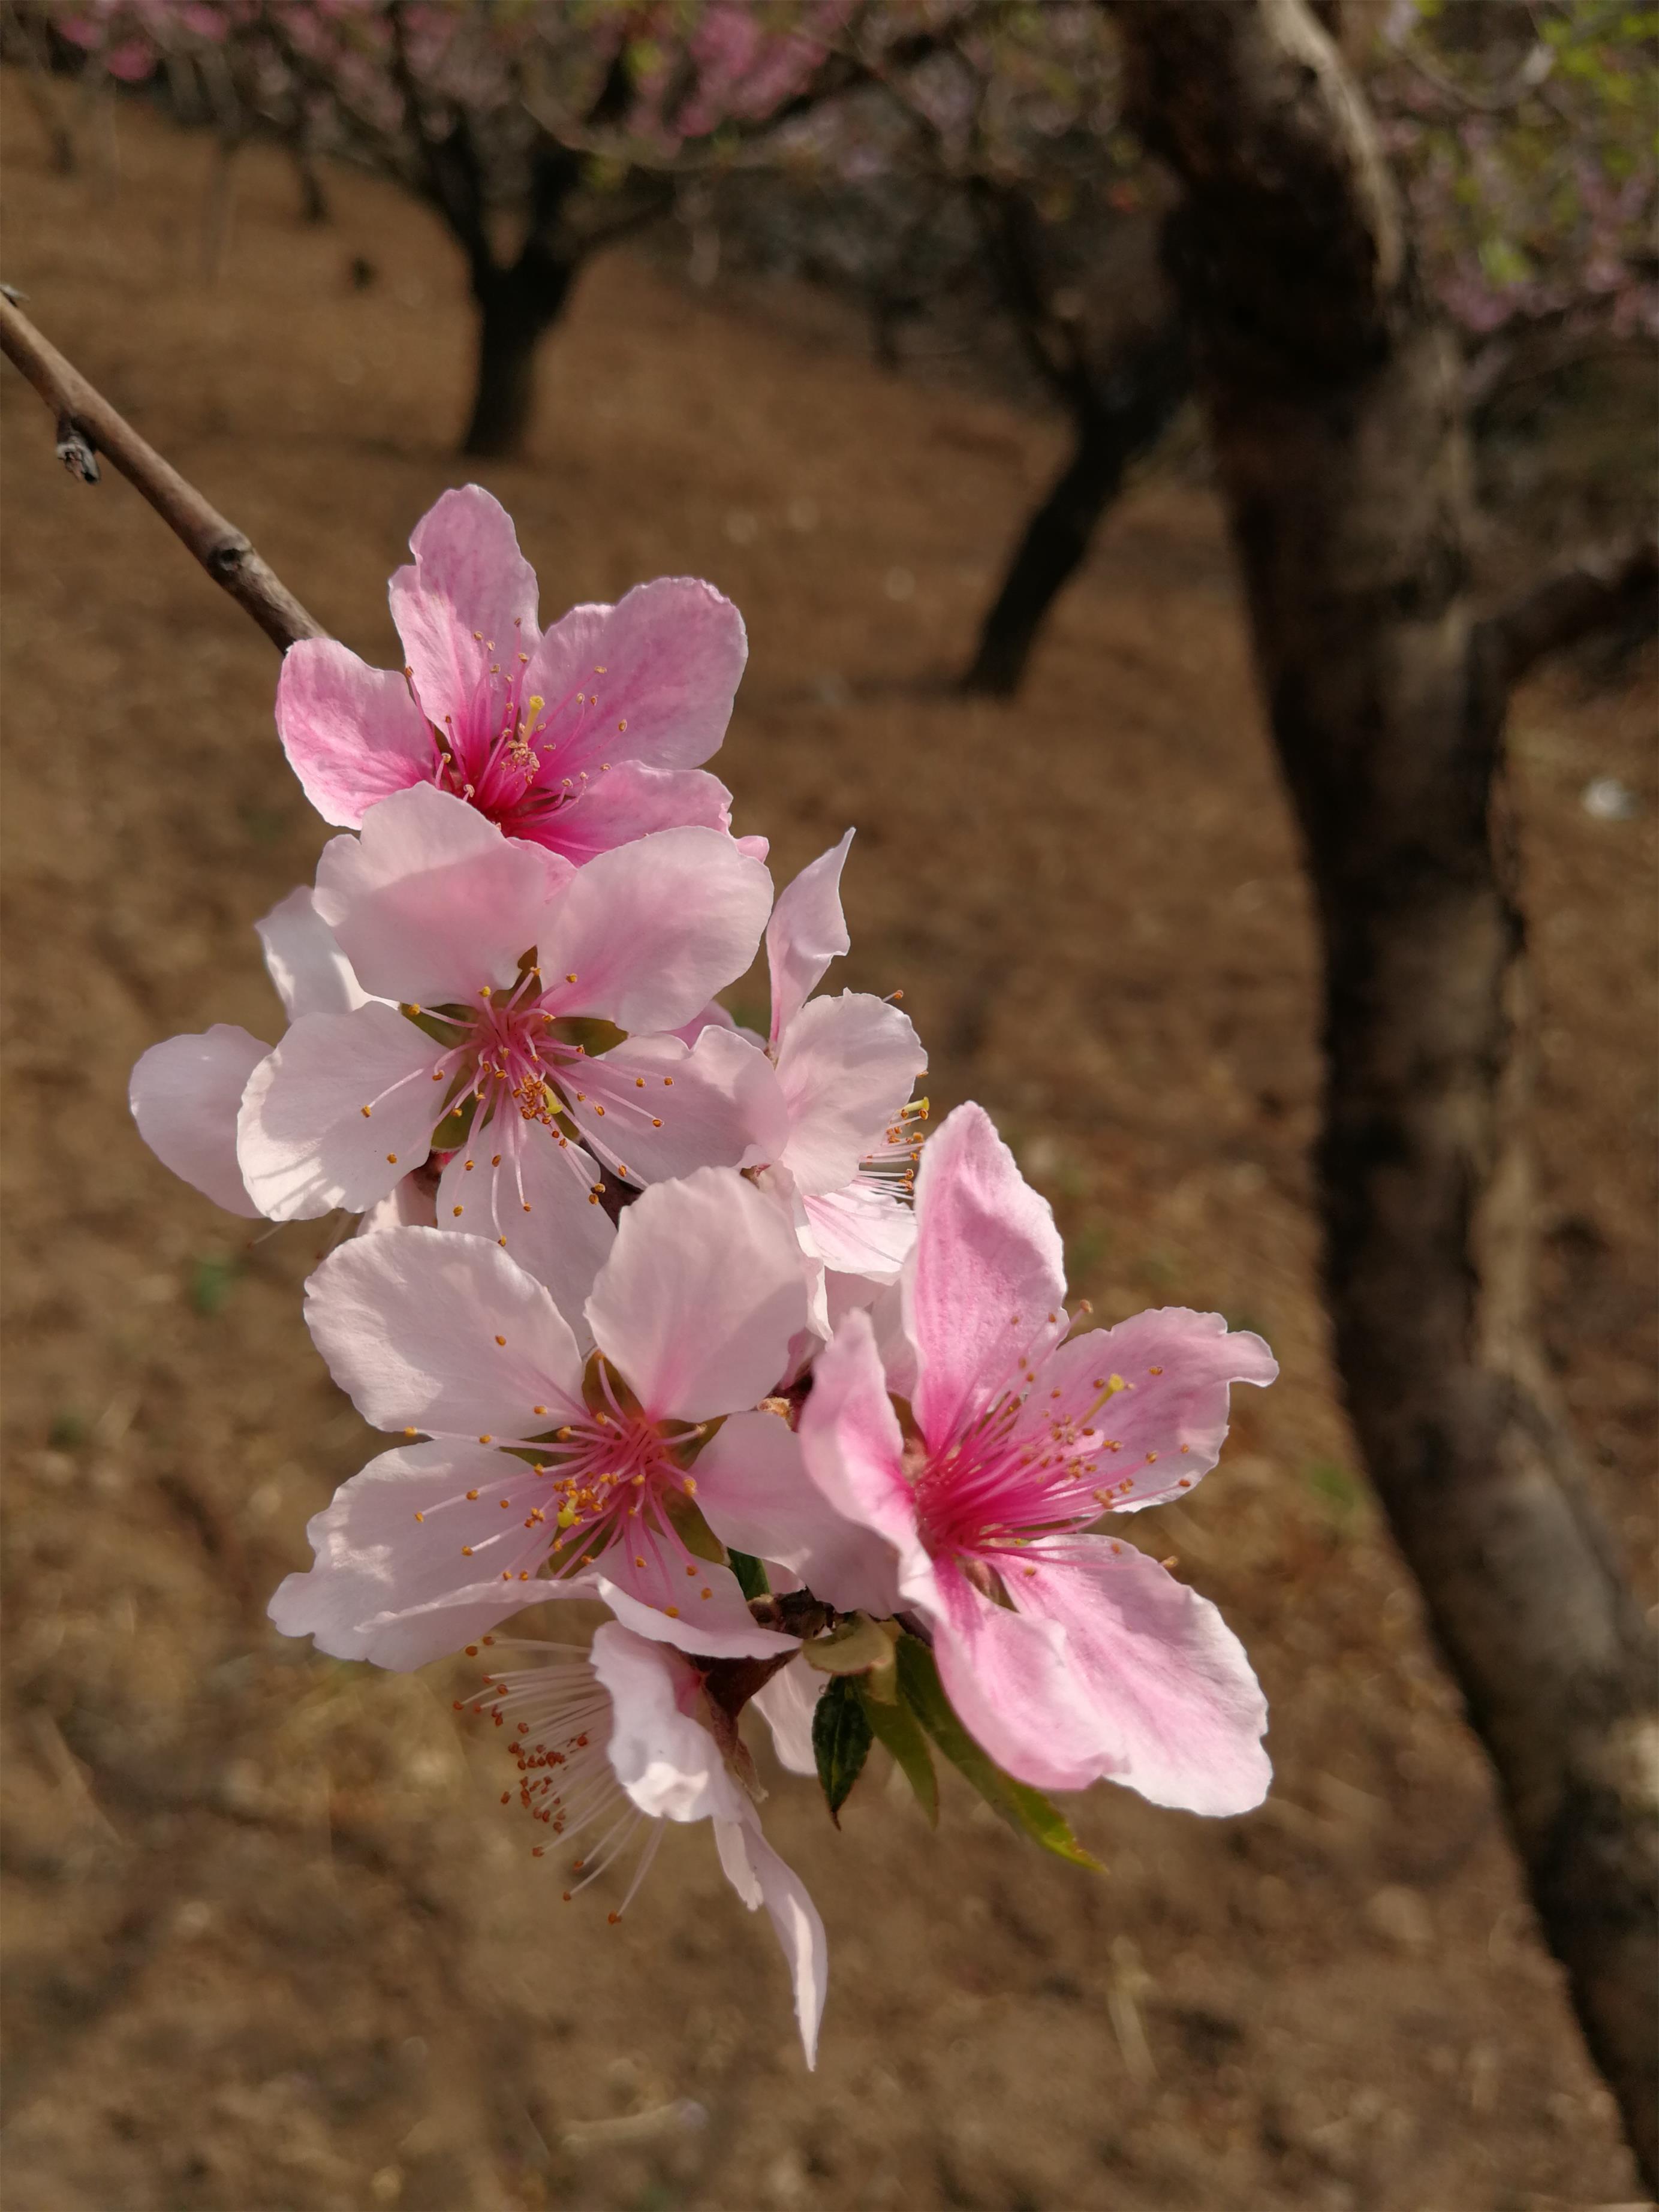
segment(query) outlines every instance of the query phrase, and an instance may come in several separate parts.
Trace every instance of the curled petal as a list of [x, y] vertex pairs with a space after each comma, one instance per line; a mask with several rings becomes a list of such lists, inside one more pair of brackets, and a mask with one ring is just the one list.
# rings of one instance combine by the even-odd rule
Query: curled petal
[[256, 926], [263, 946], [265, 965], [291, 1022], [307, 1013], [348, 1013], [368, 1000], [336, 939], [317, 911], [312, 888], [301, 885], [276, 904]]
[[860, 1309], [848, 1314], [813, 1368], [813, 1386], [802, 1410], [799, 1433], [805, 1468], [810, 1478], [841, 1517], [877, 1534], [895, 1553], [900, 1590], [931, 1595], [931, 1566], [919, 1530], [915, 1496], [903, 1470], [903, 1436], [890, 1402], [869, 1315]]
[[772, 991], [771, 1043], [775, 1046], [834, 959], [846, 954], [851, 946], [839, 896], [839, 881], [854, 831], [849, 829], [836, 846], [803, 869], [779, 896], [765, 933]]
[[513, 521], [498, 501], [480, 486], [471, 484], [446, 491], [417, 525], [410, 540], [416, 563], [398, 568], [388, 586], [391, 608], [413, 676], [414, 690], [429, 721], [441, 727], [444, 716], [467, 708], [494, 663], [506, 666], [519, 650], [533, 653], [538, 641], [536, 575], [520, 551]]
[[687, 1657], [659, 1641], [647, 1639], [613, 1620], [594, 1632], [590, 1656], [594, 1673], [612, 1699], [613, 1718], [608, 1755], [617, 1779], [635, 1806], [650, 1817], [684, 1822], [710, 1817], [736, 1819], [743, 1799], [712, 1733], [692, 1713], [701, 1697], [701, 1676]]
[[849, 994], [811, 1000], [789, 1026], [777, 1054], [777, 1077], [789, 1111], [789, 1137], [782, 1157], [804, 1198], [840, 1190], [853, 1180], [861, 1159], [876, 1150], [909, 1097], [915, 1081], [927, 1066], [927, 1055], [908, 1018], [900, 1010], [868, 994]]
[[764, 1839], [754, 1808], [744, 1802], [736, 1820], [716, 1820], [715, 1836], [722, 1867], [733, 1887], [750, 1910], [764, 1905], [790, 1971], [799, 2028], [808, 2068], [815, 2068], [817, 2039], [827, 1989], [827, 1944], [822, 1920], [799, 1877]]
[[200, 1034], [178, 1036], [150, 1048], [135, 1066], [130, 1083], [129, 1105], [144, 1142], [171, 1170], [227, 1211], [246, 1218], [258, 1218], [262, 1210], [245, 1182], [237, 1156], [237, 1115], [250, 1079], [270, 1048], [240, 1027], [220, 1024]]
[[802, 1659], [796, 1659], [771, 1676], [750, 1701], [767, 1723], [779, 1762], [790, 1772], [812, 1777], [817, 1771], [812, 1737], [812, 1723], [817, 1701], [830, 1678]]
[[767, 1411], [736, 1414], [726, 1421], [696, 1462], [699, 1503], [712, 1529], [729, 1546], [790, 1569], [815, 1594], [842, 1612], [864, 1610], [880, 1616], [890, 1615], [899, 1606], [894, 1550], [880, 1536], [838, 1512], [805, 1471], [799, 1439], [783, 1419]]

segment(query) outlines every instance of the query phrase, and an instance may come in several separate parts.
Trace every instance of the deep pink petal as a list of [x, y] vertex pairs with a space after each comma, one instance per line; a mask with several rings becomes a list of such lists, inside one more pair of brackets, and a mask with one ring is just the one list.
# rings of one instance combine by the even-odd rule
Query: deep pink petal
[[868, 994], [848, 994], [811, 1000], [787, 1027], [776, 1057], [777, 1077], [788, 1108], [791, 1133], [782, 1158], [804, 1198], [841, 1189], [853, 1179], [861, 1158], [875, 1151], [908, 1099], [915, 1080], [927, 1066], [927, 1058], [911, 1022], [899, 1009]]
[[1267, 1705], [1242, 1647], [1215, 1607], [1131, 1545], [1097, 1536], [1068, 1540], [1051, 1558], [1035, 1546], [1022, 1567], [1006, 1571], [1008, 1589], [1024, 1617], [1060, 1626], [1065, 1632], [1067, 1670], [1075, 1692], [1089, 1705], [1097, 1748], [1095, 1773], [1121, 1782], [1156, 1803], [1216, 1816], [1247, 1812], [1266, 1797], [1272, 1770], [1261, 1741], [1267, 1724]]
[[537, 946], [558, 885], [575, 879], [557, 857], [512, 839], [461, 799], [424, 785], [386, 799], [367, 811], [359, 837], [331, 840], [319, 862], [315, 903], [366, 990], [386, 999], [427, 1006], [476, 1000], [481, 988], [511, 985], [523, 954]]
[[293, 890], [256, 924], [267, 969], [291, 1022], [311, 1012], [348, 1013], [368, 999], [333, 934], [316, 910], [313, 891], [307, 885]]
[[[1144, 1311], [1109, 1329], [1089, 1331], [1060, 1346], [1041, 1370], [1030, 1406], [1042, 1417], [1057, 1389], [1066, 1409], [1085, 1414], [1088, 1426], [1110, 1440], [1107, 1455], [1097, 1462], [1102, 1488], [1113, 1491], [1115, 1510], [1129, 1510], [1178, 1497], [1216, 1464], [1227, 1431], [1230, 1383], [1271, 1384], [1279, 1370], [1265, 1341], [1252, 1332], [1229, 1332], [1224, 1316], [1176, 1308]], [[1098, 1395], [1115, 1378], [1121, 1383], [1101, 1406]]]
[[343, 1244], [314, 1271], [306, 1288], [306, 1322], [336, 1381], [371, 1424], [385, 1430], [413, 1429], [440, 1436], [514, 1440], [534, 1437], [581, 1414], [582, 1362], [568, 1328], [547, 1290], [487, 1238], [422, 1228], [397, 1228]]
[[431, 1079], [443, 1048], [390, 1006], [372, 1001], [348, 1015], [308, 1014], [295, 1024], [276, 1051], [260, 1063], [244, 1093], [238, 1122], [237, 1158], [250, 1194], [266, 1215], [279, 1220], [314, 1218], [337, 1206], [361, 1212], [374, 1204], [427, 1158], [445, 1086]]
[[861, 1609], [883, 1617], [892, 1614], [899, 1604], [895, 1553], [879, 1535], [839, 1513], [805, 1471], [799, 1440], [784, 1419], [768, 1411], [738, 1413], [727, 1419], [696, 1462], [698, 1503], [712, 1530], [728, 1546], [791, 1569], [816, 1594], [843, 1613]]
[[844, 956], [851, 946], [839, 896], [839, 881], [854, 831], [849, 829], [837, 845], [804, 868], [778, 897], [766, 933], [772, 993], [770, 1041], [775, 1047], [835, 957]]
[[258, 1218], [262, 1209], [248, 1191], [237, 1158], [237, 1115], [253, 1070], [267, 1057], [270, 1048], [239, 1026], [220, 1024], [198, 1035], [179, 1035], [149, 1048], [136, 1065], [130, 1080], [129, 1103], [142, 1138], [169, 1170], [226, 1210], [246, 1218]]
[[396, 792], [431, 779], [439, 763], [433, 732], [401, 672], [373, 669], [336, 640], [298, 641], [284, 655], [277, 690], [275, 716], [283, 748], [308, 799], [326, 823], [356, 828], [367, 807]]
[[916, 1190], [917, 1243], [906, 1282], [907, 1327], [918, 1351], [920, 1373], [913, 1407], [922, 1432], [937, 1450], [1017, 1382], [1022, 1364], [1038, 1358], [1065, 1334], [1063, 1250], [1049, 1206], [1025, 1182], [984, 1109], [970, 1102], [953, 1110], [923, 1149]]
[[890, 1400], [868, 1314], [858, 1310], [848, 1315], [813, 1367], [813, 1385], [800, 1414], [799, 1432], [805, 1472], [840, 1516], [882, 1538], [895, 1554], [900, 1586], [926, 1590], [931, 1568], [918, 1525], [915, 1494], [903, 1471], [903, 1437]]
[[737, 1820], [715, 1820], [715, 1837], [723, 1870], [750, 1910], [765, 1906], [790, 1972], [799, 2028], [807, 2066], [814, 2069], [819, 2029], [827, 1990], [827, 1943], [822, 1920], [799, 1878], [766, 1841], [752, 1805], [744, 1800]]
[[696, 768], [716, 750], [723, 738], [748, 652], [743, 623], [736, 608], [711, 586], [694, 579], [665, 578], [635, 586], [614, 605], [585, 605], [572, 610], [546, 632], [525, 674], [524, 690], [544, 697], [558, 775], [598, 771], [604, 762], [635, 761], [659, 768]]
[[806, 1297], [798, 1246], [779, 1212], [735, 1171], [706, 1168], [680, 1181], [654, 1185], [623, 1212], [614, 1249], [597, 1281], [586, 1310], [596, 1343], [626, 1380], [651, 1418], [693, 1421], [751, 1407], [774, 1388], [784, 1370], [791, 1337], [805, 1322]]
[[953, 1561], [936, 1563], [933, 1601], [925, 1608], [933, 1622], [935, 1654], [942, 1683], [962, 1723], [996, 1763], [1017, 1778], [1041, 1789], [1079, 1789], [1097, 1778], [1102, 1771], [1097, 1721], [1074, 1680], [1075, 1660], [1057, 1623], [996, 1604], [971, 1583]]
[[431, 1443], [399, 1448], [382, 1455], [345, 1484], [307, 1528], [316, 1560], [308, 1572], [288, 1576], [270, 1602], [270, 1616], [283, 1634], [314, 1637], [318, 1649], [335, 1657], [365, 1660], [402, 1672], [454, 1650], [545, 1592], [533, 1574], [547, 1547], [544, 1534], [523, 1529], [521, 1513], [499, 1509], [503, 1484], [534, 1484], [530, 1468], [493, 1450], [453, 1443]]
[[732, 840], [710, 830], [689, 828], [660, 831], [590, 860], [561, 895], [540, 945], [548, 1005], [562, 1014], [596, 1016], [631, 1031], [667, 1031], [690, 1019], [716, 992], [744, 971], [753, 957], [771, 902], [770, 879], [764, 868], [739, 852]]
[[597, 855], [663, 829], [700, 825], [726, 835], [730, 830], [731, 794], [715, 777], [700, 769], [654, 769], [621, 760], [590, 779], [573, 803], [544, 813], [530, 808], [512, 818], [509, 826], [515, 836], [532, 837], [582, 865]]
[[507, 666], [520, 650], [533, 655], [538, 640], [536, 578], [520, 550], [512, 520], [492, 495], [476, 484], [447, 490], [416, 527], [410, 540], [416, 564], [398, 569], [388, 587], [391, 608], [413, 676], [414, 688], [428, 720], [441, 727], [444, 717], [466, 707], [493, 663]]
[[550, 1131], [509, 1111], [473, 1132], [470, 1144], [450, 1157], [441, 1178], [437, 1202], [438, 1226], [488, 1238], [550, 1290], [583, 1356], [592, 1348], [584, 1304], [615, 1241], [615, 1228], [601, 1205], [588, 1195], [602, 1179], [599, 1168], [577, 1144], [560, 1142]]

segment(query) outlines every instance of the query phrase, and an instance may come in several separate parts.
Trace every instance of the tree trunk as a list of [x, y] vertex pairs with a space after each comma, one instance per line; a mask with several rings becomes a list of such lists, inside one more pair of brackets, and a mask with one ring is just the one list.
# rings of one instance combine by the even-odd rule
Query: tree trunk
[[505, 268], [485, 263], [474, 266], [471, 288], [478, 308], [477, 375], [472, 411], [461, 450], [471, 458], [514, 458], [523, 452], [534, 410], [536, 353], [540, 338], [562, 314], [576, 272], [575, 261], [561, 258], [532, 239], [514, 263]]
[[1155, 444], [1188, 391], [1184, 336], [1178, 321], [1172, 320], [1146, 341], [1127, 352], [1110, 373], [1079, 392], [1074, 412], [1075, 441], [1069, 459], [1026, 526], [1000, 591], [984, 620], [973, 662], [961, 680], [963, 690], [1000, 698], [1012, 698], [1019, 690], [1042, 624], [1058, 595], [1085, 561], [1096, 528], [1118, 493], [1129, 464]]
[[1316, 887], [1325, 957], [1326, 1102], [1320, 1168], [1336, 1359], [1367, 1464], [1501, 1784], [1545, 1935], [1567, 1969], [1580, 2019], [1650, 2182], [1659, 2166], [1654, 1992], [1659, 1923], [1659, 1720], [1650, 1641], [1590, 1507], [1532, 1334], [1528, 964], [1502, 744], [1509, 678], [1501, 624], [1476, 624], [1468, 599], [1468, 457], [1457, 360], [1424, 308], [1398, 203], [1358, 94], [1301, 0], [1115, 0], [1142, 128], [1188, 190], [1170, 258], [1191, 326], [1250, 607], [1258, 667]]

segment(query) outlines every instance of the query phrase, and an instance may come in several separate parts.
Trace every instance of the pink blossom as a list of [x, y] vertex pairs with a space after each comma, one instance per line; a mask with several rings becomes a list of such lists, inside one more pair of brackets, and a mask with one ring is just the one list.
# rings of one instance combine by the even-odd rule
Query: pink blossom
[[720, 744], [747, 653], [738, 611], [708, 584], [678, 577], [639, 585], [615, 605], [578, 605], [543, 634], [537, 625], [537, 579], [520, 551], [511, 519], [491, 495], [471, 484], [446, 492], [412, 532], [413, 563], [393, 574], [389, 596], [408, 662], [404, 671], [375, 671], [334, 640], [301, 641], [287, 653], [279, 682], [276, 713], [283, 745], [308, 798], [327, 822], [356, 828], [372, 803], [415, 785], [432, 785], [461, 797], [513, 836], [530, 840], [579, 863], [654, 830], [689, 824], [729, 830], [730, 793], [700, 766]]
[[586, 1302], [582, 1337], [598, 1347], [592, 1361], [548, 1291], [486, 1238], [397, 1227], [342, 1248], [319, 1267], [307, 1287], [307, 1321], [335, 1377], [369, 1422], [410, 1438], [348, 1481], [309, 1529], [317, 1562], [280, 1588], [270, 1611], [284, 1633], [312, 1633], [323, 1650], [404, 1669], [441, 1655], [526, 1605], [605, 1579], [613, 1609], [623, 1596], [684, 1624], [696, 1650], [780, 1648], [754, 1625], [734, 1575], [691, 1548], [698, 1514], [718, 1537], [740, 1542], [778, 1470], [765, 1446], [787, 1426], [766, 1412], [748, 1455], [738, 1443], [699, 1457], [711, 1424], [757, 1406], [778, 1382], [806, 1310], [798, 1249], [781, 1214], [734, 1171], [709, 1169], [646, 1192], [626, 1212]]
[[511, 1729], [519, 1774], [518, 1802], [545, 1833], [535, 1854], [580, 1843], [566, 1902], [637, 1849], [629, 1887], [609, 1919], [619, 1921], [651, 1867], [666, 1821], [712, 1820], [722, 1869], [749, 1909], [766, 1907], [792, 1976], [796, 2014], [807, 2065], [812, 2067], [827, 1984], [827, 1948], [822, 1921], [799, 1879], [765, 1840], [730, 1718], [708, 1699], [703, 1670], [674, 1644], [674, 1626], [659, 1615], [643, 1620], [632, 1626], [610, 1622], [596, 1632], [587, 1656], [547, 1645], [508, 1642], [501, 1650], [535, 1655], [532, 1664], [492, 1672], [472, 1711], [489, 1713], [497, 1727]]
[[[257, 1208], [276, 1220], [372, 1208], [435, 1149], [445, 1156], [436, 1200], [441, 1225], [492, 1236], [579, 1308], [611, 1236], [599, 1200], [601, 1165], [620, 1181], [641, 1184], [740, 1158], [747, 1143], [742, 1086], [746, 1073], [671, 1034], [749, 964], [771, 900], [766, 871], [718, 832], [690, 827], [665, 830], [599, 856], [581, 872], [544, 849], [514, 840], [459, 799], [422, 785], [371, 806], [359, 837], [333, 840], [319, 863], [315, 903], [365, 1000], [346, 1011], [304, 1014], [248, 1079], [240, 1108], [237, 1158]], [[601, 1054], [587, 1050], [592, 1024], [610, 1024], [625, 1038]]]
[[1061, 1247], [1048, 1205], [1025, 1184], [982, 1109], [967, 1104], [952, 1114], [927, 1147], [919, 1176], [917, 1244], [902, 1283], [917, 1370], [908, 1434], [894, 1413], [869, 1317], [852, 1312], [816, 1364], [799, 1429], [805, 1468], [829, 1503], [888, 1547], [900, 1601], [931, 1626], [943, 1684], [965, 1724], [1006, 1771], [1040, 1787], [1073, 1789], [1109, 1776], [1160, 1803], [1217, 1814], [1245, 1811], [1264, 1796], [1270, 1771], [1261, 1742], [1267, 1709], [1242, 1650], [1215, 1608], [1132, 1546], [1090, 1529], [1101, 1516], [1182, 1496], [1215, 1462], [1225, 1433], [1230, 1382], [1269, 1383], [1278, 1370], [1266, 1344], [1213, 1316], [1168, 1308], [1067, 1340]]

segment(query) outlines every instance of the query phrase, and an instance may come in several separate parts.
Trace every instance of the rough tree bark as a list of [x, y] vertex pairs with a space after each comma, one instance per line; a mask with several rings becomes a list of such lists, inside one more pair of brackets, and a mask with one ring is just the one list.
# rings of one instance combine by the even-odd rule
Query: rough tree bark
[[1084, 562], [1099, 521], [1117, 495], [1129, 465], [1154, 445], [1182, 404], [1188, 388], [1185, 338], [1178, 320], [1170, 321], [1127, 349], [1104, 375], [1087, 375], [1070, 399], [1074, 442], [1066, 463], [1024, 528], [998, 595], [984, 618], [973, 660], [961, 680], [964, 691], [1012, 699], [1022, 684], [1043, 623], [1057, 597]]
[[[1530, 1314], [1533, 1192], [1527, 1146], [1529, 983], [1503, 739], [1509, 685], [1524, 665], [1591, 611], [1565, 586], [1502, 620], [1478, 622], [1468, 599], [1468, 467], [1461, 381], [1451, 345], [1426, 310], [1399, 202], [1358, 92], [1304, 0], [1105, 0], [1122, 32], [1135, 115], [1187, 192], [1171, 249], [1247, 588], [1259, 672], [1316, 889], [1325, 959], [1326, 1101], [1320, 1167], [1335, 1353], [1364, 1455], [1500, 1783], [1545, 1935], [1567, 1970], [1580, 2019], [1650, 2182], [1659, 2177], [1654, 1992], [1659, 1914], [1659, 1717], [1651, 1643], [1590, 1506], [1545, 1376]], [[1625, 604], [1648, 577], [1639, 560], [1625, 578]]]
[[474, 399], [462, 450], [467, 456], [505, 458], [521, 453], [533, 416], [536, 355], [540, 340], [562, 314], [577, 272], [577, 261], [558, 255], [539, 238], [532, 235], [514, 261], [501, 266], [488, 259], [474, 262], [470, 280], [477, 312], [477, 348]]

